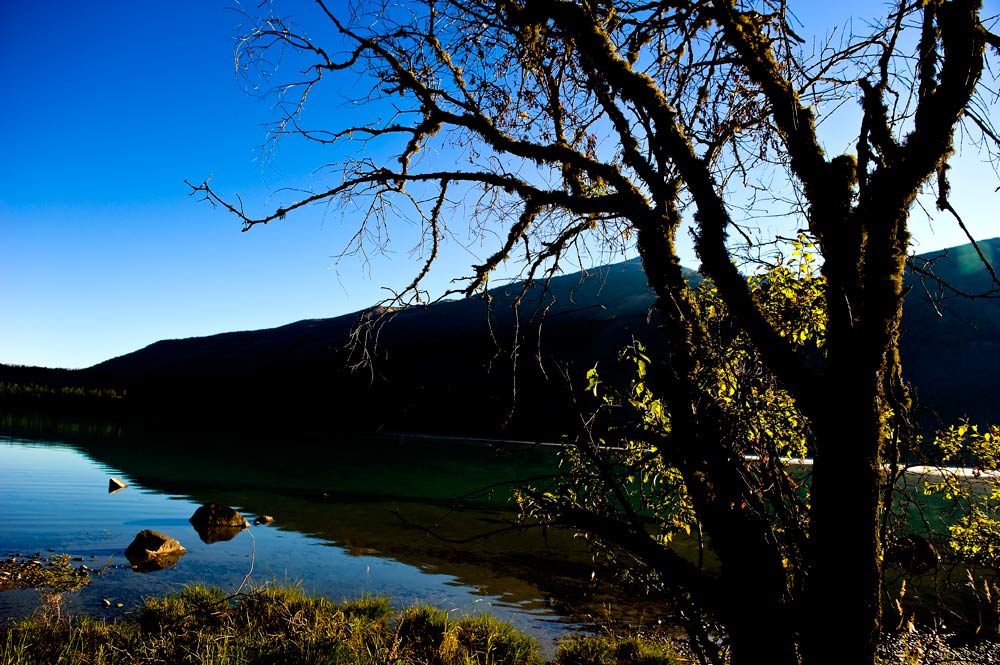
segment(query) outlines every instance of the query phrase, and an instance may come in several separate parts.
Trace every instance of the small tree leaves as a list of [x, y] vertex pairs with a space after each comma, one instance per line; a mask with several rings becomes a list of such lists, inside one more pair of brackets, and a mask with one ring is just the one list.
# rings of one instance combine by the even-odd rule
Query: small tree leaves
[[[630, 524], [641, 523], [652, 539], [665, 547], [679, 535], [690, 536], [699, 524], [687, 482], [705, 482], [697, 473], [687, 480], [675, 462], [678, 454], [672, 426], [672, 404], [651, 385], [653, 354], [641, 341], [634, 341], [620, 353], [620, 362], [631, 371], [627, 386], [618, 390], [603, 380], [595, 366], [586, 373], [586, 390], [600, 401], [596, 425], [562, 449], [564, 475], [545, 491], [529, 490], [519, 496], [525, 512], [550, 523], [559, 523], [561, 516], [577, 510]], [[707, 322], [705, 350], [697, 369], [697, 386], [706, 399], [725, 405], [727, 421], [732, 424], [732, 456], [742, 459], [748, 473], [764, 473], [760, 465], [768, 465], [767, 473], [781, 473], [793, 489], [799, 486], [782, 469], [788, 457], [804, 457], [810, 449], [810, 432], [792, 397], [765, 368], [748, 337], [732, 325], [727, 309], [714, 285], [707, 279], [691, 290], [691, 296]], [[825, 328], [824, 285], [810, 240], [802, 235], [791, 246], [791, 257], [747, 278], [753, 298], [771, 322], [801, 348], [821, 354]], [[641, 577], [646, 573], [631, 564], [618, 567]], [[803, 501], [807, 495], [794, 493], [781, 501]], [[776, 534], [793, 528], [778, 521], [774, 526]], [[751, 510], [749, 502], [735, 503], [733, 510]], [[603, 552], [615, 558], [614, 548], [605, 542]], [[654, 577], [642, 577], [647, 584], [660, 584]], [[759, 498], [756, 505], [767, 505], [772, 499]], [[789, 550], [786, 561], [797, 556]]]
[[924, 484], [924, 494], [939, 496], [952, 504], [959, 517], [956, 522], [948, 526], [947, 546], [952, 554], [972, 565], [980, 565], [1000, 570], [1000, 466], [1000, 427], [994, 425], [981, 432], [978, 425], [962, 422], [938, 431], [932, 443], [932, 449], [938, 452], [941, 464], [938, 479]]

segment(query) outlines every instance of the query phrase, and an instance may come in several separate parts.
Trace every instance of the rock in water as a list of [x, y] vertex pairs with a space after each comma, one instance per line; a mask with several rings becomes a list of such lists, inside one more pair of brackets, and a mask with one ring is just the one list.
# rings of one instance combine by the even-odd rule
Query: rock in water
[[197, 509], [190, 519], [191, 523], [196, 526], [224, 526], [246, 528], [249, 524], [246, 519], [237, 511], [227, 506], [214, 503], [206, 503]]
[[239, 533], [250, 526], [248, 521], [237, 511], [227, 506], [213, 503], [207, 503], [198, 508], [189, 520], [194, 527], [202, 541], [208, 544], [232, 539]]
[[254, 520], [253, 524], [258, 525], [269, 524], [274, 522], [274, 517], [269, 515], [260, 515]]
[[119, 492], [120, 491], [129, 486], [123, 480], [113, 477], [112, 476], [109, 480], [108, 494]]
[[134, 569], [140, 572], [150, 572], [170, 567], [176, 564], [181, 557], [187, 553], [186, 549], [175, 539], [159, 532], [151, 530], [143, 530], [137, 534], [134, 540], [125, 550], [125, 555]]

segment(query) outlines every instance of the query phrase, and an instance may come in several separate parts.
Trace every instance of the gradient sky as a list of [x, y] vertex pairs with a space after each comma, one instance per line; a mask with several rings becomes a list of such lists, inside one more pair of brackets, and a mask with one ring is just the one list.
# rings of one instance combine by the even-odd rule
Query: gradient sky
[[[240, 192], [248, 202], [264, 203], [275, 188], [307, 176], [320, 163], [316, 154], [287, 141], [271, 159], [260, 159], [266, 121], [273, 119], [267, 104], [244, 93], [233, 71], [233, 50], [241, 16], [227, 0], [176, 0], [168, 3], [37, 0], [4, 3], [0, 30], [0, 80], [5, 90], [0, 119], [5, 134], [0, 162], [0, 363], [78, 368], [135, 350], [157, 340], [276, 326], [302, 319], [328, 317], [359, 310], [384, 297], [383, 285], [399, 287], [408, 283], [414, 265], [401, 243], [398, 253], [364, 266], [352, 259], [338, 264], [334, 258], [352, 231], [351, 219], [317, 210], [243, 234], [232, 216], [190, 198], [183, 180], [200, 181], [210, 176], [220, 192]], [[968, 155], [953, 172], [954, 201], [979, 239], [1000, 235], [994, 220], [998, 200], [992, 170], [976, 155]], [[933, 224], [915, 214], [913, 228], [919, 253], [966, 242], [954, 223], [939, 214]], [[456, 266], [443, 266], [433, 286], [464, 272]], [[842, 3], [821, 3], [825, 11], [846, 6]]]

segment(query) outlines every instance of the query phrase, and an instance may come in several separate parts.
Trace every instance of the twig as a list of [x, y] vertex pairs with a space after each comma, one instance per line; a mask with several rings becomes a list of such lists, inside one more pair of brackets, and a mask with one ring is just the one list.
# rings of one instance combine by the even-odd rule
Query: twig
[[251, 576], [254, 569], [255, 555], [255, 538], [251, 530], [247, 529], [247, 532], [251, 539], [252, 543], [250, 557], [250, 563], [249, 568], [240, 584], [229, 598], [233, 598], [239, 595]]

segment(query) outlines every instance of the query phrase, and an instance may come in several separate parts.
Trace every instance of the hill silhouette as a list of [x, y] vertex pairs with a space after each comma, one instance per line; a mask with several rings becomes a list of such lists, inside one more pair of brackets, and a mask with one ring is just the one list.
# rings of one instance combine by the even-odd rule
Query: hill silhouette
[[[379, 312], [360, 312], [329, 319], [304, 320], [276, 328], [160, 342], [80, 371], [0, 366], [0, 381], [98, 389], [114, 388], [126, 396], [112, 407], [168, 427], [190, 423], [222, 429], [385, 430], [537, 439], [559, 437], [590, 405], [576, 402], [585, 371], [598, 363], [604, 376], [613, 380], [621, 371], [616, 354], [635, 337], [655, 346], [655, 317], [651, 319], [653, 297], [639, 262], [634, 260], [558, 277], [527, 289], [515, 316], [512, 304], [523, 288], [520, 283], [491, 290], [489, 306], [484, 296], [392, 312], [380, 328], [367, 365], [354, 369], [360, 349], [349, 338], [359, 321]], [[902, 346], [904, 370], [914, 387], [925, 423], [967, 417], [976, 422], [1000, 422], [1000, 409], [993, 398], [1000, 386], [996, 363], [1000, 334], [1000, 299], [961, 296], [991, 291], [991, 277], [970, 245], [919, 256], [914, 263], [924, 271], [909, 274]], [[987, 257], [1000, 256], [1000, 238], [979, 243]], [[60, 409], [80, 402], [60, 400]]]
[[[932, 276], [908, 270], [907, 286], [910, 290], [906, 297], [902, 326], [901, 351], [904, 373], [912, 385], [922, 421], [932, 425], [940, 419], [950, 423], [965, 417], [976, 424], [1000, 423], [1000, 322], [1000, 288], [982, 262], [973, 245], [969, 244], [949, 249], [919, 255], [914, 262], [916, 268], [928, 271]], [[1000, 238], [977, 243], [985, 258], [994, 266], [1000, 266]]]

